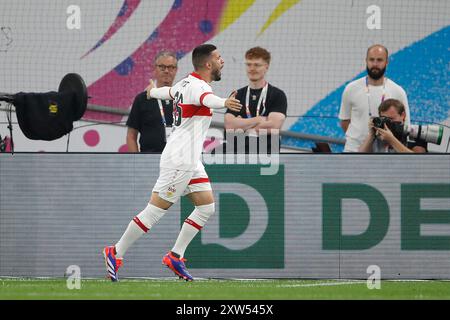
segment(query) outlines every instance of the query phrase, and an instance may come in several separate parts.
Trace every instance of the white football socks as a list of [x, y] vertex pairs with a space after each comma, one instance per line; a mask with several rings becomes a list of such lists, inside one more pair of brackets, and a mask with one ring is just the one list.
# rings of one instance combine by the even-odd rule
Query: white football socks
[[122, 236], [115, 246], [116, 250], [116, 258], [122, 258], [130, 246], [157, 223], [162, 216], [168, 211], [155, 206], [149, 203], [146, 208], [137, 215], [129, 224], [127, 228]]
[[183, 257], [186, 249], [189, 244], [193, 239], [197, 233], [201, 230], [206, 223], [209, 218], [215, 211], [215, 204], [211, 202], [211, 204], [199, 206], [196, 206], [194, 210], [184, 222], [180, 232], [174, 246], [171, 251]]

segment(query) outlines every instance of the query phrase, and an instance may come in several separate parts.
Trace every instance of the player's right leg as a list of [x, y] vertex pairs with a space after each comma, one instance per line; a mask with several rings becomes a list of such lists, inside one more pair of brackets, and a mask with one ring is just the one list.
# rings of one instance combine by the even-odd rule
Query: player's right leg
[[[185, 186], [181, 188], [179, 192], [170, 193], [180, 176], [186, 173], [176, 170], [161, 168], [160, 175], [154, 187], [150, 201], [144, 210], [132, 219], [124, 233], [118, 242], [113, 246], [104, 247], [103, 253], [108, 276], [113, 281], [118, 281], [118, 270], [123, 264], [123, 257], [130, 246], [151, 229], [167, 211], [173, 203], [185, 188]], [[166, 195], [165, 199], [159, 196], [160, 192]], [[167, 191], [171, 196], [167, 198]]]
[[113, 246], [108, 246], [104, 248], [103, 253], [106, 268], [108, 277], [113, 281], [113, 282], [118, 281], [118, 270], [123, 264], [123, 259], [119, 258], [117, 258], [116, 253], [115, 247]]
[[148, 202], [148, 205], [137, 215], [131, 220], [119, 241], [113, 246], [104, 247], [103, 253], [108, 276], [113, 281], [118, 281], [118, 270], [123, 264], [123, 257], [130, 246], [150, 230], [166, 212], [166, 209], [160, 208]]

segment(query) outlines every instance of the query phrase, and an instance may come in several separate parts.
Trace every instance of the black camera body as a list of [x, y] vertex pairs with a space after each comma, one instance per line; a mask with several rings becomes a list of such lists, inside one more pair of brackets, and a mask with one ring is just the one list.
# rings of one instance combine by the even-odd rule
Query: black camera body
[[390, 126], [392, 125], [392, 121], [390, 118], [386, 117], [385, 117], [379, 116], [381, 117], [374, 117], [372, 120], [372, 124], [373, 122], [374, 127], [384, 129], [386, 124], [389, 129], [391, 129]]
[[394, 121], [387, 117], [379, 116], [381, 117], [375, 117], [371, 120], [375, 128], [378, 128], [385, 129], [385, 125], [386, 125], [396, 138], [401, 141], [406, 141], [407, 134], [406, 136], [404, 132], [404, 127], [403, 123]]

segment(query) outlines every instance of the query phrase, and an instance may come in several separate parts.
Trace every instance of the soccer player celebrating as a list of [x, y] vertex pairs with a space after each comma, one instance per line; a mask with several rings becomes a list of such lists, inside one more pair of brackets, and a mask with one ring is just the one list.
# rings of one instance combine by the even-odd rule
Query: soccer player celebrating
[[161, 155], [160, 164], [160, 175], [153, 189], [150, 201], [144, 210], [134, 217], [118, 242], [113, 246], [104, 247], [103, 253], [108, 274], [112, 281], [118, 281], [118, 270], [123, 264], [123, 257], [130, 246], [144, 234], [149, 231], [176, 201], [182, 196], [186, 195], [194, 204], [195, 209], [184, 222], [174, 246], [162, 259], [162, 263], [172, 270], [175, 274], [187, 281], [192, 281], [193, 278], [186, 269], [184, 255], [186, 248], [195, 236], [202, 228], [215, 210], [214, 199], [209, 180], [203, 165], [200, 160], [203, 146], [212, 117], [212, 109], [226, 108], [238, 112], [242, 106], [233, 94], [227, 99], [218, 97], [212, 93], [210, 82], [221, 80], [221, 70], [224, 66], [224, 62], [217, 48], [211, 44], [203, 44], [194, 49], [192, 55], [192, 61], [195, 71], [171, 87], [156, 88], [152, 80], [146, 90], [148, 98], [167, 99], [174, 99], [174, 128]]

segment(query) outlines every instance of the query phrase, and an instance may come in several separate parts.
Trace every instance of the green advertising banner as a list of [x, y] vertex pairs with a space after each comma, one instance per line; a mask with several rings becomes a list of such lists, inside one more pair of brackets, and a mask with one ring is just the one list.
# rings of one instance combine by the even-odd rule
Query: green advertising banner
[[[202, 232], [191, 244], [186, 254], [190, 256], [192, 260], [191, 266], [197, 268], [284, 268], [284, 166], [281, 166], [275, 175], [261, 175], [261, 165], [211, 165], [205, 167], [212, 182], [212, 187], [216, 196], [216, 210], [215, 217], [211, 218], [207, 227]], [[194, 208], [187, 198], [181, 200], [181, 223], [191, 213]], [[218, 255], [222, 259], [217, 259]]]

